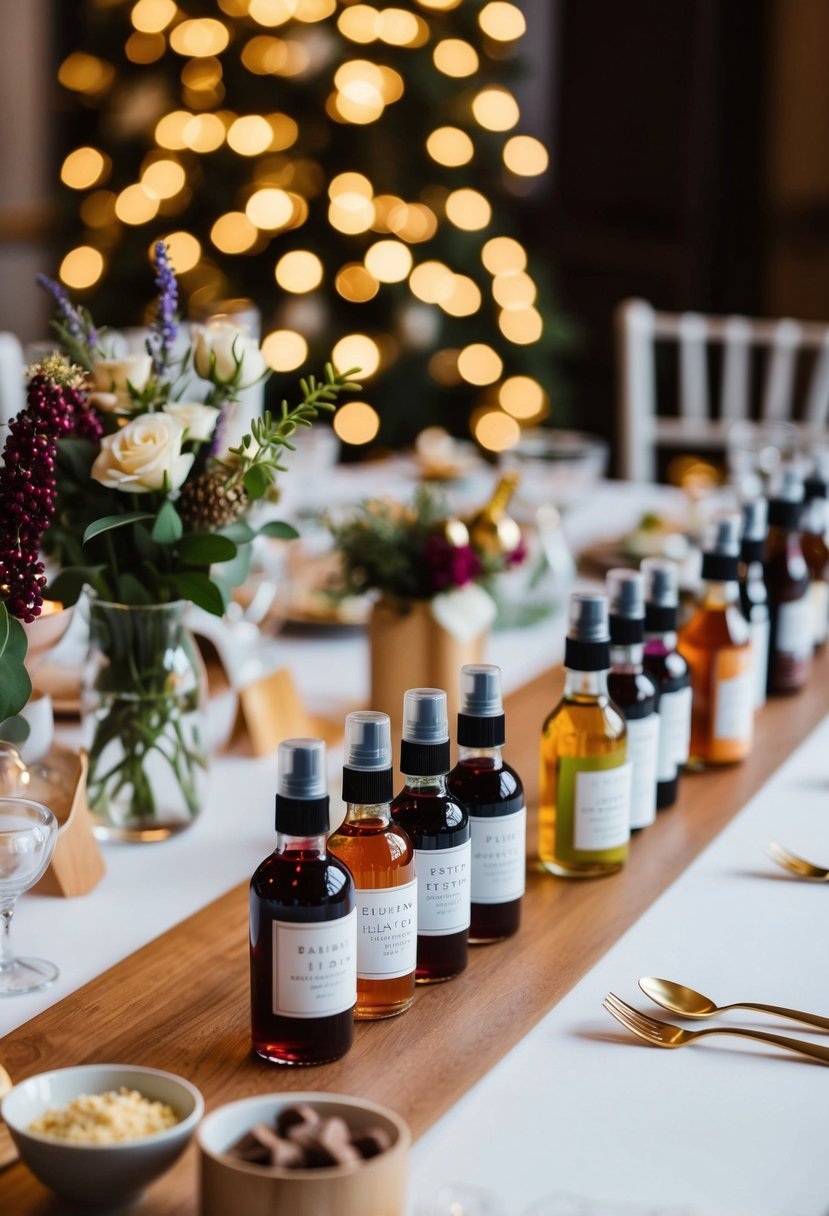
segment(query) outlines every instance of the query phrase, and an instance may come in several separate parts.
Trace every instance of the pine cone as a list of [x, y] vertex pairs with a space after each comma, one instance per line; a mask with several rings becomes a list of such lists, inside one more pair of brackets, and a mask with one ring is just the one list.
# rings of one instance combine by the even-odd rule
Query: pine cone
[[241, 480], [230, 486], [229, 481], [231, 476], [225, 468], [213, 468], [184, 484], [176, 504], [179, 513], [187, 529], [194, 532], [210, 531], [238, 520], [248, 510], [249, 500]]

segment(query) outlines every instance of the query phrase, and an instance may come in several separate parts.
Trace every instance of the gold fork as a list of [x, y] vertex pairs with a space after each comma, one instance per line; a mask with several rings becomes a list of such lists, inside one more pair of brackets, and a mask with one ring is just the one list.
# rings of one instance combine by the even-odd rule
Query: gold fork
[[791, 853], [778, 843], [773, 841], [768, 847], [768, 854], [780, 866], [797, 877], [817, 881], [829, 881], [829, 869], [817, 866]]
[[731, 1027], [714, 1027], [690, 1031], [643, 1014], [612, 993], [608, 993], [603, 1003], [604, 1008], [631, 1033], [655, 1046], [666, 1048], [675, 1048], [684, 1046], [709, 1035], [727, 1035], [766, 1042], [829, 1065], [829, 1047], [759, 1030]]

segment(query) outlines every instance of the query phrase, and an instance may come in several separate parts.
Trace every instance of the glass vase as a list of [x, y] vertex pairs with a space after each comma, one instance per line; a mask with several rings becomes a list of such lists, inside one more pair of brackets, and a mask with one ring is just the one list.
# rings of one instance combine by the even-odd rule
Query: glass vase
[[196, 818], [204, 801], [207, 767], [205, 716], [206, 675], [195, 641], [184, 623], [185, 601], [139, 607], [106, 602], [90, 596], [90, 644], [82, 684], [82, 717], [84, 744], [89, 760], [87, 791], [96, 834], [101, 840], [160, 841], [187, 828]]

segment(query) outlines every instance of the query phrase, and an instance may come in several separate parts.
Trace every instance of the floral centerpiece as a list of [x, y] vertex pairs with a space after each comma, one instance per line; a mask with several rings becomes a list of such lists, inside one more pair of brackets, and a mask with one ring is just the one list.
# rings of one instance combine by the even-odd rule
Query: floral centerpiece
[[223, 424], [241, 391], [269, 375], [260, 347], [241, 329], [226, 322], [194, 329], [192, 342], [178, 353], [178, 288], [164, 243], [153, 248], [158, 297], [144, 353], [120, 355], [111, 337], [52, 280], [40, 279], [57, 302], [56, 330], [64, 349], [30, 369], [26, 407], [10, 425], [0, 468], [0, 719], [18, 710], [28, 696], [23, 623], [37, 619], [42, 609], [47, 580], [42, 553], [58, 571], [48, 586], [48, 596], [69, 606], [89, 587], [93, 652], [85, 677], [84, 706], [87, 729], [90, 805], [97, 814], [135, 823], [159, 819], [162, 784], [180, 801], [182, 823], [197, 812], [206, 757], [198, 710], [203, 683], [181, 619], [187, 601], [220, 616], [249, 568], [252, 541], [259, 535], [292, 538], [295, 530], [279, 521], [255, 525], [253, 507], [272, 493], [284, 450], [299, 427], [309, 427], [321, 411], [332, 411], [339, 394], [357, 387], [328, 364], [323, 379], [302, 379], [300, 401], [257, 419], [235, 448], [223, 445]]

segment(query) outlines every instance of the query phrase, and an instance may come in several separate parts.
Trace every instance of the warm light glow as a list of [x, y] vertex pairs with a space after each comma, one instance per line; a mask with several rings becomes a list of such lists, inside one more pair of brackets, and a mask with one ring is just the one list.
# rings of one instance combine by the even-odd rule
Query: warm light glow
[[458, 369], [463, 379], [472, 384], [482, 386], [493, 383], [501, 376], [503, 369], [503, 363], [500, 357], [492, 347], [482, 343], [474, 343], [463, 348], [458, 355]]
[[493, 297], [500, 306], [509, 311], [522, 309], [534, 303], [537, 295], [537, 288], [535, 282], [526, 272], [518, 271], [496, 276], [493, 283], [492, 290]]
[[355, 235], [369, 230], [372, 226], [375, 216], [374, 206], [370, 198], [353, 191], [338, 193], [332, 200], [328, 210], [328, 221], [337, 231], [350, 235]]
[[452, 387], [462, 383], [457, 366], [457, 359], [458, 351], [454, 349], [442, 349], [434, 353], [429, 360], [427, 367], [431, 378], [438, 383], [448, 387]]
[[230, 16], [239, 17], [243, 17], [247, 15], [249, 8], [250, 0], [218, 0], [218, 5], [220, 9]]
[[204, 57], [217, 55], [226, 49], [229, 41], [229, 34], [225, 24], [213, 18], [198, 18], [183, 21], [170, 32], [170, 47], [179, 55], [191, 57]]
[[258, 115], [248, 115], [237, 118], [230, 127], [227, 133], [227, 143], [234, 151], [243, 156], [258, 156], [270, 147], [273, 137], [273, 131], [270, 124], [265, 117]]
[[324, 20], [333, 15], [336, 10], [336, 0], [298, 0], [295, 15], [296, 20], [306, 23], [314, 23]]
[[518, 375], [505, 380], [499, 390], [499, 402], [503, 410], [513, 417], [523, 421], [535, 420], [547, 410], [547, 395], [540, 384], [530, 376]]
[[275, 230], [286, 225], [293, 217], [294, 207], [290, 196], [282, 189], [267, 187], [255, 192], [248, 200], [245, 210], [247, 217], [257, 228], [265, 230]]
[[462, 0], [416, 0], [425, 9], [436, 11], [448, 11], [459, 6]]
[[377, 23], [378, 37], [387, 44], [401, 47], [422, 45], [428, 39], [429, 27], [423, 19], [404, 9], [398, 8], [386, 8], [379, 13]]
[[[387, 229], [408, 243], [417, 243], [431, 239], [437, 231], [438, 225], [437, 218], [432, 210], [424, 204], [414, 204], [408, 205], [397, 200], [385, 217]], [[375, 209], [379, 212], [379, 197], [375, 202]]]
[[87, 245], [82, 245], [72, 250], [64, 257], [59, 270], [59, 277], [66, 286], [78, 290], [87, 289], [96, 283], [103, 273], [104, 261], [102, 254], [96, 249]]
[[355, 375], [361, 379], [369, 378], [378, 370], [380, 363], [380, 348], [372, 338], [364, 334], [356, 333], [345, 336], [337, 342], [332, 351], [332, 361], [335, 367], [342, 372], [357, 367]]
[[386, 66], [381, 65], [379, 69], [382, 77], [381, 94], [385, 104], [391, 104], [399, 100], [403, 95], [405, 86], [402, 75], [395, 70]]
[[211, 239], [214, 245], [222, 252], [229, 254], [238, 254], [246, 252], [255, 244], [258, 237], [258, 230], [243, 212], [235, 211], [220, 216], [214, 223], [211, 230]]
[[513, 418], [499, 410], [485, 410], [478, 414], [473, 423], [473, 433], [476, 440], [484, 449], [494, 452], [502, 452], [514, 446], [520, 439], [521, 431], [518, 422]]
[[518, 135], [510, 138], [506, 143], [503, 150], [504, 163], [511, 172], [521, 176], [537, 176], [542, 174], [548, 169], [549, 157], [547, 150], [542, 142], [534, 137], [523, 135]]
[[413, 264], [412, 254], [408, 246], [397, 240], [388, 239], [375, 242], [365, 253], [365, 265], [370, 274], [380, 282], [389, 283], [401, 282], [408, 276]]
[[373, 298], [379, 290], [379, 283], [361, 263], [350, 263], [343, 266], [337, 274], [335, 282], [336, 289], [343, 298], [354, 303], [363, 303]]
[[177, 7], [174, 0], [138, 0], [131, 12], [131, 21], [135, 29], [141, 32], [150, 34], [159, 33], [167, 27], [176, 15]]
[[505, 42], [512, 41], [521, 37], [526, 31], [526, 22], [523, 14], [517, 6], [504, 0], [491, 0], [481, 11], [478, 16], [479, 25], [486, 35], [495, 40]]
[[525, 345], [538, 341], [541, 337], [543, 332], [543, 321], [539, 312], [535, 308], [529, 307], [514, 311], [501, 311], [498, 322], [502, 334], [510, 341], [516, 344]]
[[474, 280], [464, 275], [457, 274], [452, 275], [448, 291], [444, 293], [438, 303], [447, 314], [458, 317], [471, 315], [480, 309], [482, 301], [481, 292]]
[[210, 57], [201, 59], [192, 59], [183, 66], [181, 73], [182, 83], [190, 90], [198, 92], [211, 92], [220, 84], [223, 74], [222, 64], [217, 58]]
[[116, 73], [114, 67], [105, 61], [83, 52], [73, 52], [62, 63], [58, 72], [58, 79], [61, 85], [71, 90], [92, 95], [105, 91], [113, 81]]
[[134, 32], [127, 40], [124, 48], [127, 58], [132, 62], [144, 65], [155, 62], [165, 54], [167, 47], [166, 38], [161, 34], [145, 34]]
[[311, 62], [310, 52], [305, 44], [295, 39], [285, 40], [275, 37], [260, 35], [249, 40], [242, 52], [242, 62], [247, 69], [255, 74], [264, 75], [269, 74], [287, 77], [299, 75], [307, 69]]
[[356, 4], [344, 10], [340, 15], [337, 22], [340, 33], [352, 41], [363, 44], [371, 43], [379, 37], [379, 19], [380, 15], [377, 9], [369, 5], [361, 4]]
[[185, 231], [177, 231], [163, 237], [168, 249], [171, 264], [177, 274], [184, 274], [193, 269], [200, 261], [202, 254], [200, 242], [191, 234]]
[[184, 140], [184, 131], [193, 116], [189, 111], [178, 110], [165, 115], [157, 124], [155, 130], [155, 141], [161, 147], [173, 150], [182, 150], [187, 146]]
[[338, 175], [331, 180], [328, 189], [329, 198], [333, 199], [346, 194], [355, 194], [366, 199], [371, 199], [373, 195], [373, 186], [367, 177], [356, 172], [345, 172]]
[[508, 237], [501, 236], [492, 238], [484, 244], [481, 256], [484, 266], [491, 274], [496, 275], [525, 270], [527, 263], [527, 254], [522, 245], [515, 239]]
[[182, 134], [184, 146], [196, 152], [203, 153], [214, 151], [223, 144], [226, 134], [225, 125], [217, 114], [206, 113], [192, 116], [185, 125]]
[[436, 129], [428, 137], [426, 141], [426, 147], [429, 154], [437, 163], [447, 167], [457, 167], [468, 163], [474, 155], [474, 145], [468, 134], [459, 128], [448, 126]]
[[454, 78], [461, 78], [470, 76], [478, 70], [479, 62], [478, 54], [472, 45], [460, 39], [444, 39], [435, 46], [433, 53], [433, 61], [436, 68], [444, 74]]
[[449, 220], [457, 227], [467, 231], [476, 231], [484, 228], [490, 223], [492, 216], [491, 206], [485, 197], [477, 191], [467, 188], [463, 188], [450, 193], [446, 200], [446, 214]]
[[80, 216], [85, 225], [94, 228], [105, 228], [113, 224], [116, 218], [115, 213], [115, 206], [116, 196], [112, 191], [98, 190], [86, 197], [80, 207]]
[[415, 267], [409, 278], [409, 285], [412, 292], [417, 298], [426, 303], [433, 304], [439, 304], [443, 300], [448, 299], [452, 291], [454, 276], [450, 268], [440, 261], [430, 260], [422, 263]]
[[115, 212], [118, 219], [129, 225], [140, 225], [148, 222], [155, 217], [159, 209], [159, 200], [157, 196], [149, 193], [142, 184], [138, 183], [126, 187], [118, 196], [115, 205]]
[[289, 372], [298, 368], [306, 361], [308, 354], [308, 343], [301, 333], [291, 330], [276, 330], [267, 335], [262, 344], [262, 351], [266, 362], [271, 369], [278, 372]]
[[321, 283], [323, 276], [323, 265], [319, 257], [311, 251], [303, 250], [295, 250], [287, 253], [280, 258], [275, 267], [275, 280], [284, 290], [299, 294], [314, 290]]
[[141, 184], [148, 193], [160, 199], [166, 199], [174, 197], [178, 192], [184, 188], [186, 181], [186, 174], [182, 165], [177, 161], [170, 159], [163, 159], [152, 162], [142, 173]]
[[391, 230], [389, 221], [396, 208], [406, 207], [404, 200], [395, 195], [383, 194], [375, 197], [373, 201], [375, 214], [372, 226], [376, 232], [387, 232]]
[[261, 25], [269, 27], [274, 27], [285, 23], [295, 15], [298, 5], [296, 0], [251, 0], [249, 7], [250, 16]]
[[519, 106], [514, 96], [507, 89], [496, 87], [489, 87], [480, 91], [472, 101], [472, 110], [476, 121], [487, 130], [496, 131], [506, 131], [515, 126], [520, 116]]
[[357, 401], [348, 401], [338, 409], [334, 415], [333, 426], [336, 433], [342, 442], [351, 445], [361, 445], [371, 442], [379, 432], [380, 419], [376, 410], [368, 403]]
[[282, 151], [293, 145], [298, 137], [299, 129], [295, 120], [289, 116], [275, 111], [267, 116], [267, 121], [271, 129], [271, 141], [269, 146], [272, 151]]
[[65, 159], [62, 166], [60, 175], [63, 183], [73, 189], [87, 189], [99, 183], [108, 172], [110, 165], [109, 160], [98, 150], [89, 146], [83, 146], [70, 153]]

